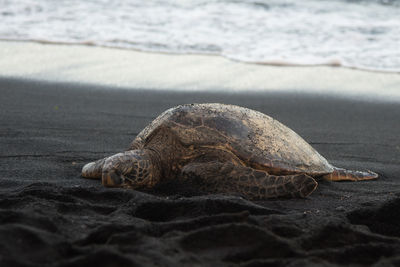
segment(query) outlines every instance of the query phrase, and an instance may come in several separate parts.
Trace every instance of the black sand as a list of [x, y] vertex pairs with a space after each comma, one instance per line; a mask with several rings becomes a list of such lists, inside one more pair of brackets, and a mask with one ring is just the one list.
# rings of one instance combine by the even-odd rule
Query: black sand
[[[181, 93], [133, 90], [129, 91], [83, 86], [0, 79], [0, 266], [234, 266], [315, 266], [356, 265], [400, 266], [400, 104], [374, 103], [319, 96], [287, 94], [244, 94]], [[220, 102], [237, 104], [261, 111], [274, 117], [298, 132], [332, 163], [338, 166], [355, 169], [370, 169], [380, 174], [380, 179], [376, 181], [351, 183], [347, 182], [337, 183], [321, 182], [317, 190], [307, 199], [275, 200], [252, 203], [234, 196], [214, 195], [202, 196], [197, 194], [195, 189], [171, 183], [159, 187], [151, 193], [117, 189], [104, 189], [99, 181], [80, 179], [80, 170], [85, 163], [123, 150], [143, 127], [162, 111], [177, 104], [191, 102]]]

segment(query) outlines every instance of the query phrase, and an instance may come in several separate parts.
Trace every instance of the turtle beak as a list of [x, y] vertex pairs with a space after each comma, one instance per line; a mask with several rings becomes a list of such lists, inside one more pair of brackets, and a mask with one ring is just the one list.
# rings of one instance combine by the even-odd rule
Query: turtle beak
[[106, 158], [93, 162], [91, 162], [83, 166], [81, 174], [83, 178], [97, 179], [101, 179], [102, 175], [102, 169]]

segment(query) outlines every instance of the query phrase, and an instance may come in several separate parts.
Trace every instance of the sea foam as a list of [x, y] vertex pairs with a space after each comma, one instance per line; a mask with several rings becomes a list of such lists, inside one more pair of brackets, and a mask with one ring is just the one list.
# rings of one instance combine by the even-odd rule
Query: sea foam
[[275, 65], [314, 65], [343, 66], [363, 69], [400, 72], [400, 1], [380, 0], [359, 1], [331, 0], [307, 0], [303, 1], [287, 0], [192, 0], [178, 1], [168, 0], [146, 1], [133, 0], [129, 1], [118, 0], [110, 1], [101, 0], [87, 1], [76, 0], [66, 1], [38, 0], [33, 2], [29, 0], [1, 0], [0, 5], [0, 38], [11, 40], [30, 40], [61, 43], [86, 44], [171, 53], [215, 54], [239, 61]]

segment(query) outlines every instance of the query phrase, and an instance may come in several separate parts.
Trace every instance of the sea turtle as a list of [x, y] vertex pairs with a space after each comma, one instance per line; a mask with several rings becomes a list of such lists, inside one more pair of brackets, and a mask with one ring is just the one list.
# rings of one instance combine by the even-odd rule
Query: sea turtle
[[82, 176], [86, 178], [102, 179], [103, 185], [108, 187], [143, 188], [150, 188], [163, 181], [170, 179], [194, 179], [203, 191], [212, 192], [240, 194], [249, 199], [262, 199], [278, 197], [305, 197], [314, 191], [318, 184], [315, 180], [322, 178], [333, 181], [349, 180], [354, 181], [376, 179], [378, 175], [370, 171], [365, 172], [348, 170], [334, 167], [295, 132], [276, 120], [260, 112], [239, 106], [214, 103], [181, 105], [165, 111], [137, 135], [127, 151], [86, 164], [82, 170]]

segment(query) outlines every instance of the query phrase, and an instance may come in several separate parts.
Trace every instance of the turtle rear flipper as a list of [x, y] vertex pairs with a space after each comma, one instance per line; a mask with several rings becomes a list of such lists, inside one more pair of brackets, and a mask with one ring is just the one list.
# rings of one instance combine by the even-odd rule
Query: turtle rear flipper
[[354, 181], [371, 180], [376, 179], [378, 178], [378, 174], [371, 171], [359, 171], [349, 170], [341, 168], [335, 168], [335, 170], [331, 173], [323, 176], [324, 179], [331, 181]]
[[184, 179], [193, 179], [198, 181], [202, 190], [211, 193], [238, 193], [248, 199], [254, 200], [281, 197], [306, 197], [314, 191], [318, 184], [313, 178], [305, 174], [289, 175], [284, 175], [280, 176], [270, 175], [266, 172], [248, 167], [234, 164], [229, 162], [223, 163], [215, 161], [206, 163], [191, 163], [185, 166], [182, 170], [182, 175]]

